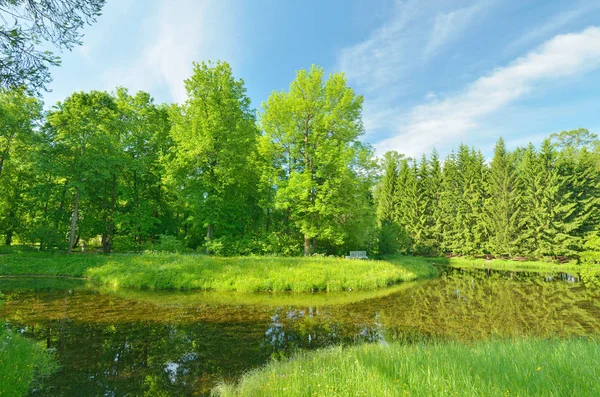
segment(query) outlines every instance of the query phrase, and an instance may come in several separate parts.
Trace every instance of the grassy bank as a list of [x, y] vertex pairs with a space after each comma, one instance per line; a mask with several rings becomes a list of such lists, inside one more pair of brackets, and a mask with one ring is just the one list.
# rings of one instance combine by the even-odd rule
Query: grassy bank
[[495, 259], [489, 260], [481, 258], [477, 259], [462, 257], [454, 257], [449, 260], [449, 265], [453, 267], [466, 268], [475, 268], [484, 269], [521, 271], [566, 272], [578, 272], [582, 267], [574, 262], [562, 263], [539, 261], [523, 261], [513, 260]]
[[[8, 396], [15, 397], [27, 395], [33, 384], [52, 372], [56, 369], [56, 365], [52, 358], [42, 346], [19, 335], [5, 329], [3, 323], [0, 327], [0, 396]], [[0, 292], [0, 307], [2, 304], [2, 295]]]
[[261, 369], [247, 375], [236, 385], [223, 384], [214, 389], [214, 395], [223, 397], [248, 396], [437, 396], [600, 396], [600, 385], [597, 381], [600, 373], [597, 363], [600, 358], [600, 347], [596, 341], [579, 339], [560, 340], [535, 340], [499, 341], [488, 341], [465, 345], [457, 342], [434, 344], [398, 345], [364, 345], [345, 349], [339, 348], [302, 354], [290, 360], [272, 363]]
[[396, 256], [380, 260], [351, 260], [336, 258], [310, 257], [304, 258], [250, 257], [222, 258], [199, 255], [182, 255], [178, 254], [160, 255], [147, 254], [137, 255], [54, 255], [26, 253], [0, 256], [0, 275], [53, 275], [85, 277], [103, 284], [118, 287], [150, 289], [188, 289], [222, 291], [256, 292], [263, 291], [294, 291], [298, 292], [366, 290], [384, 287], [400, 282], [433, 277], [438, 274], [432, 259]]

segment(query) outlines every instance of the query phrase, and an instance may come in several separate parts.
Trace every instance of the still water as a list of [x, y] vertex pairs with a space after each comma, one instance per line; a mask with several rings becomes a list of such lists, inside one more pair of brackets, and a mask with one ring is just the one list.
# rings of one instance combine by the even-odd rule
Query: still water
[[286, 356], [300, 349], [312, 349], [337, 344], [435, 339], [458, 339], [463, 340], [515, 336], [573, 336], [600, 335], [600, 289], [586, 288], [576, 275], [503, 272], [476, 270], [449, 270], [439, 279], [396, 286], [384, 291], [360, 293], [293, 295], [241, 295], [237, 294], [124, 291], [101, 288], [78, 280], [14, 278], [0, 279], [0, 289], [5, 296], [0, 318], [9, 328], [44, 344], [54, 351], [61, 368], [32, 392], [31, 396], [188, 396], [207, 395], [217, 381], [235, 379], [248, 370], [261, 366], [271, 359]]

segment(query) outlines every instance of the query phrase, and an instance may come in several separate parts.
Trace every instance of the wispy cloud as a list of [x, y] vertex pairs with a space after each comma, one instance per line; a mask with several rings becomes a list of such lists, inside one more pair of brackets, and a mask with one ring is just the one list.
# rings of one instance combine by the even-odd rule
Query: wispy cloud
[[447, 46], [461, 38], [478, 17], [494, 4], [494, 0], [398, 0], [388, 22], [375, 31], [364, 41], [339, 52], [337, 69], [344, 71], [350, 82], [365, 95], [364, 123], [368, 135], [375, 132], [392, 130], [398, 122], [398, 111], [389, 105], [408, 92], [412, 83], [410, 77], [414, 71], [419, 69]]
[[107, 77], [109, 88], [113, 87], [113, 83], [124, 84], [129, 88], [135, 90], [141, 89], [150, 90], [166, 86], [175, 102], [185, 101], [186, 94], [183, 81], [191, 75], [193, 61], [224, 59], [235, 63], [236, 56], [235, 25], [236, 17], [231, 0], [181, 0], [174, 2], [167, 0], [158, 0], [155, 10], [146, 23], [148, 27], [148, 36], [142, 41], [147, 44], [142, 46], [140, 59], [131, 64], [122, 66], [109, 71]]
[[389, 150], [395, 150], [413, 156], [426, 152], [438, 145], [463, 139], [469, 133], [474, 131], [483, 117], [499, 110], [508, 104], [519, 99], [536, 88], [537, 84], [570, 76], [582, 74], [600, 67], [600, 27], [591, 27], [581, 32], [555, 36], [533, 51], [484, 77], [478, 79], [467, 86], [462, 92], [438, 101], [414, 107], [408, 114], [395, 118], [399, 122], [394, 136], [375, 145], [379, 154]]
[[431, 57], [439, 49], [445, 44], [452, 42], [462, 35], [475, 17], [486, 9], [486, 2], [481, 2], [474, 5], [438, 14], [435, 18], [432, 31], [428, 41], [425, 47], [423, 56], [427, 58]]
[[506, 52], [518, 49], [531, 44], [538, 44], [546, 38], [558, 33], [572, 23], [583, 18], [600, 9], [600, 2], [584, 0], [573, 3], [570, 9], [561, 11], [555, 14], [546, 21], [523, 34], [506, 48]]

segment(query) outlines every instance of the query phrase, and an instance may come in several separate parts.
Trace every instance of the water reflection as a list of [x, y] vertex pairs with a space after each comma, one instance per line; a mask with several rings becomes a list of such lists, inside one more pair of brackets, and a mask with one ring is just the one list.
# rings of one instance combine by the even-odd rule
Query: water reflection
[[55, 350], [62, 368], [38, 390], [32, 392], [33, 396], [115, 396], [138, 395], [154, 396], [205, 395], [218, 379], [231, 379], [276, 357], [290, 354], [299, 349], [312, 349], [331, 345], [367, 342], [386, 343], [399, 340], [407, 342], [425, 339], [474, 339], [498, 336], [541, 335], [595, 335], [600, 333], [600, 290], [584, 288], [577, 275], [465, 270], [451, 270], [438, 280], [404, 286], [388, 294], [381, 293], [362, 300], [354, 298], [346, 303], [335, 298], [335, 305], [327, 305], [327, 297], [294, 299], [300, 304], [290, 305], [288, 296], [281, 305], [232, 303], [230, 296], [224, 304], [214, 297], [203, 300], [192, 294], [113, 293], [70, 280], [65, 283], [55, 280], [44, 286], [41, 280], [0, 280], [0, 289], [4, 292], [6, 302], [0, 313], [9, 328], [23, 331], [25, 336], [41, 341]]

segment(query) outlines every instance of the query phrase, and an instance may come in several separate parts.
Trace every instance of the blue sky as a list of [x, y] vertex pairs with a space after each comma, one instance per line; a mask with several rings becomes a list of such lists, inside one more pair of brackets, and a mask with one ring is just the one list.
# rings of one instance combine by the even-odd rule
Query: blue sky
[[600, 0], [569, 1], [551, 0], [308, 0], [295, 2], [279, 0], [108, 0], [104, 12], [96, 24], [85, 29], [84, 46], [62, 54], [63, 66], [53, 69], [52, 92], [45, 95], [46, 106], [51, 105], [78, 90], [113, 90], [117, 85], [150, 92], [158, 102], [182, 102], [186, 99], [182, 81], [190, 75], [192, 61], [222, 59], [231, 64], [237, 77], [244, 79], [254, 107], [258, 108], [273, 90], [287, 89], [297, 70], [316, 64], [323, 66], [327, 72], [345, 72], [350, 85], [365, 98], [364, 111], [365, 134], [363, 140], [374, 145], [378, 154], [392, 149], [416, 157], [435, 148], [444, 155], [461, 143], [478, 146], [488, 156], [497, 138], [502, 135], [510, 147], [539, 141], [551, 133], [583, 127], [600, 134]]

